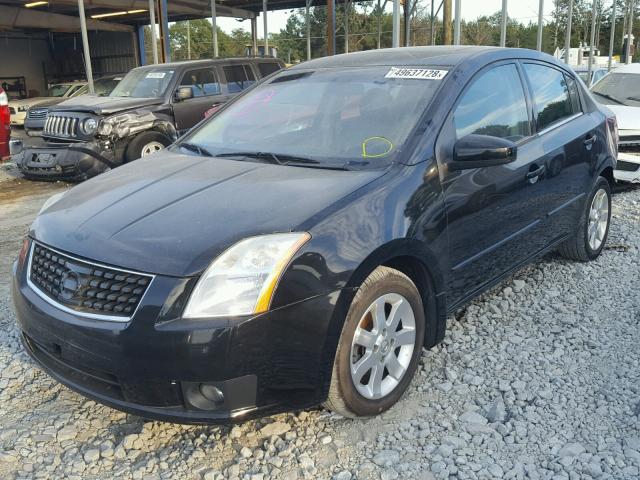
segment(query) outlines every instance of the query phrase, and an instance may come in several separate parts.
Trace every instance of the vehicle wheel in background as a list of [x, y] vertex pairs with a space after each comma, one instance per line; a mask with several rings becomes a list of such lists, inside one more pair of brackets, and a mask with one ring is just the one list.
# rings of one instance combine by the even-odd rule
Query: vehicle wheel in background
[[386, 267], [378, 267], [364, 282], [354, 297], [345, 321], [335, 357], [329, 394], [324, 406], [347, 417], [370, 416], [385, 411], [398, 401], [409, 385], [416, 370], [423, 346], [425, 326], [425, 316], [421, 296], [411, 279], [397, 270]]
[[573, 235], [559, 246], [559, 253], [566, 258], [578, 261], [588, 261], [597, 258], [605, 245], [609, 230], [611, 214], [611, 189], [607, 179], [599, 177], [585, 204], [585, 209], [582, 214], [576, 231]]
[[158, 132], [152, 131], [139, 133], [133, 140], [131, 140], [126, 150], [125, 155], [126, 163], [154, 153], [162, 149], [171, 144], [171, 141], [164, 135]]

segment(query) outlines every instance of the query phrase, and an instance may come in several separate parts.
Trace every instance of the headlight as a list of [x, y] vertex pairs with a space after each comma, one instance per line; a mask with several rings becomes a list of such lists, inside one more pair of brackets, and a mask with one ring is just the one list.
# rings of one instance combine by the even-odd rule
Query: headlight
[[68, 191], [69, 190], [65, 190], [65, 191], [57, 193], [48, 198], [43, 205], [40, 210], [38, 214], [38, 215], [54, 204], [62, 198]]
[[20, 112], [25, 112], [31, 107], [28, 105], [21, 105], [23, 106], [19, 106], [17, 110]]
[[199, 280], [191, 295], [182, 317], [189, 318], [198, 318], [257, 314], [268, 310], [273, 293], [283, 272], [298, 249], [312, 237], [307, 233], [283, 233], [246, 238], [232, 246], [215, 259]]
[[138, 116], [134, 114], [126, 113], [128, 114], [120, 114], [109, 117], [101, 121], [97, 130], [99, 135], [104, 136], [108, 136], [113, 133], [120, 138], [128, 136], [131, 124], [137, 122]]
[[83, 120], [81, 124], [80, 123], [82, 133], [86, 135], [91, 135], [96, 132], [97, 127], [97, 123], [96, 119], [92, 118], [88, 118], [84, 120]]

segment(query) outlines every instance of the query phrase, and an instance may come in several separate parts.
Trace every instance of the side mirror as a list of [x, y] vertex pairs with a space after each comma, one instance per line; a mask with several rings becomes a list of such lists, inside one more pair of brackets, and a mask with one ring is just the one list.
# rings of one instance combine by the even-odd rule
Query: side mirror
[[194, 97], [192, 87], [186, 86], [182, 86], [177, 89], [175, 95], [175, 99], [178, 101], [182, 101], [190, 99]]
[[16, 155], [22, 152], [24, 148], [24, 144], [22, 140], [10, 140], [9, 145], [10, 156]]
[[516, 160], [517, 156], [517, 147], [515, 143], [507, 139], [492, 136], [472, 134], [459, 139], [455, 144], [454, 148], [453, 161], [449, 163], [449, 170], [459, 170], [507, 164]]

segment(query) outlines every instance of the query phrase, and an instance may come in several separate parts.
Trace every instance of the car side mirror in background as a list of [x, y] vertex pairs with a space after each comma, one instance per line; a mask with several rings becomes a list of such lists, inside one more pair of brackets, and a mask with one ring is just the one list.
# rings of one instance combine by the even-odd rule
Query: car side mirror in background
[[453, 161], [448, 164], [450, 170], [459, 170], [500, 165], [514, 162], [517, 156], [517, 147], [515, 143], [507, 139], [492, 136], [472, 134], [459, 139], [455, 144], [454, 148]]
[[175, 99], [178, 101], [182, 101], [187, 100], [193, 98], [193, 92], [191, 87], [187, 86], [182, 86], [177, 89], [175, 95]]

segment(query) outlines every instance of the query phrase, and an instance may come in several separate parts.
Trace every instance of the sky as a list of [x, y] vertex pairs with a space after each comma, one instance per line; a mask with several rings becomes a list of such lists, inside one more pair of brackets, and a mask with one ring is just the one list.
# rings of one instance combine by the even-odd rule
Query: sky
[[[502, 0], [461, 0], [462, 17], [466, 20], [473, 20], [482, 15], [490, 15], [502, 9]], [[508, 17], [517, 19], [524, 23], [537, 22], [539, 0], [507, 0]], [[268, 33], [277, 33], [285, 27], [288, 18], [292, 10], [283, 10], [268, 13]], [[250, 32], [250, 20], [240, 22], [233, 18], [224, 18], [218, 17], [218, 24], [222, 30], [229, 33], [236, 28], [242, 28]], [[544, 0], [544, 11], [545, 17], [549, 17], [553, 9], [553, 0]], [[258, 19], [258, 36], [263, 37], [263, 24], [262, 15]], [[388, 1], [386, 11], [392, 12], [392, 2]], [[420, 0], [421, 5], [430, 6], [429, 0]], [[436, 0], [436, 10], [441, 0]]]

